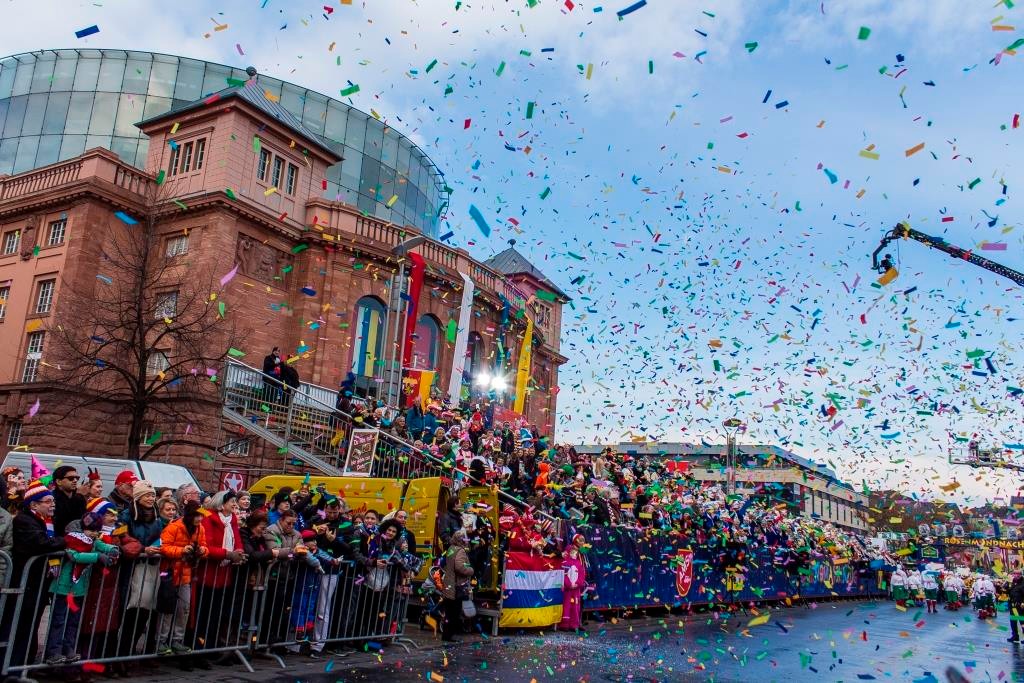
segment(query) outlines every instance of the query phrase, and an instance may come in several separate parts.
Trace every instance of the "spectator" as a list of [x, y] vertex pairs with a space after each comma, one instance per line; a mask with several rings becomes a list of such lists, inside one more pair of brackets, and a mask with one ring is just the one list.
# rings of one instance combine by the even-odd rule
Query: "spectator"
[[166, 579], [172, 587], [175, 600], [170, 612], [161, 615], [157, 645], [158, 654], [188, 654], [191, 650], [184, 642], [191, 606], [192, 578], [193, 568], [208, 555], [205, 533], [202, 527], [203, 516], [197, 503], [192, 501], [186, 504], [182, 518], [172, 522], [161, 533], [161, 552], [164, 559], [163, 568], [167, 575]]
[[185, 505], [189, 502], [201, 503], [201, 493], [197, 486], [191, 483], [185, 483], [178, 487], [174, 495], [180, 509], [184, 509]]
[[279, 348], [275, 346], [268, 355], [264, 358], [262, 371], [263, 399], [271, 403], [279, 403], [283, 390], [283, 381], [281, 361]]
[[129, 508], [121, 513], [120, 521], [127, 526], [128, 534], [140, 542], [142, 551], [132, 570], [124, 619], [121, 629], [121, 656], [129, 656], [138, 653], [140, 635], [146, 634], [146, 639], [142, 646], [142, 651], [151, 651], [152, 637], [156, 635], [149, 627], [156, 605], [156, 588], [159, 582], [160, 566], [160, 538], [166, 522], [158, 516], [155, 508], [156, 494], [153, 485], [148, 480], [137, 480], [133, 486], [132, 493], [133, 502]]
[[54, 469], [53, 477], [55, 506], [54, 519], [54, 529], [56, 535], [63, 536], [67, 526], [72, 520], [81, 519], [85, 512], [85, 499], [78, 491], [80, 477], [74, 467], [68, 466], [61, 466]]
[[283, 513], [291, 509], [291, 496], [293, 489], [289, 487], [283, 487], [272, 497], [268, 518], [269, 524], [273, 525], [277, 523]]
[[244, 525], [245, 521], [251, 513], [251, 492], [244, 490], [238, 492], [238, 506], [236, 512], [240, 525]]
[[172, 498], [159, 498], [158, 496], [156, 506], [160, 518], [166, 526], [178, 519], [178, 514], [179, 510], [178, 505]]
[[[207, 546], [207, 557], [200, 562], [196, 604], [196, 641], [210, 648], [219, 646], [222, 629], [236, 622], [232, 611], [233, 595], [229, 588], [237, 577], [237, 567], [246, 561], [237, 518], [234, 513], [237, 505], [236, 494], [232, 491], [221, 491], [212, 496], [208, 506], [209, 513], [203, 517], [200, 524]], [[209, 662], [200, 658], [194, 661], [199, 667], [206, 668]]]
[[450, 547], [452, 538], [456, 532], [463, 528], [462, 508], [459, 500], [457, 496], [453, 494], [446, 500], [446, 507], [445, 511], [438, 522], [438, 536], [440, 543], [440, 547], [437, 553], [438, 557]]
[[138, 477], [131, 470], [124, 470], [118, 474], [115, 480], [115, 485], [114, 490], [109, 497], [109, 500], [121, 511], [127, 510], [130, 506], [132, 501], [133, 486], [138, 481]]
[[6, 487], [3, 499], [3, 505], [8, 512], [13, 516], [18, 514], [22, 508], [23, 498], [24, 491], [28, 488], [24, 473], [21, 469], [14, 467], [9, 467], [4, 469], [2, 476]]
[[298, 361], [298, 356], [294, 356], [281, 366], [281, 377], [285, 394], [283, 403], [288, 404], [292, 401], [295, 394], [300, 391], [301, 383], [298, 372], [294, 365]]
[[17, 601], [9, 600], [5, 605], [3, 633], [13, 632], [10, 642], [10, 665], [33, 664], [36, 660], [38, 649], [37, 634], [51, 579], [50, 569], [55, 571], [59, 566], [59, 560], [54, 563], [45, 559], [32, 560], [51, 553], [62, 552], [66, 546], [65, 538], [55, 534], [52, 516], [55, 506], [53, 493], [39, 481], [33, 481], [25, 491], [23, 509], [13, 520], [12, 586], [24, 580], [26, 599], [17, 624], [13, 624], [14, 609]]
[[461, 632], [463, 601], [471, 599], [471, 589], [470, 584], [473, 574], [466, 549], [469, 542], [466, 530], [460, 529], [452, 535], [449, 546], [445, 553], [444, 586], [442, 593], [443, 600], [442, 609], [443, 616], [442, 633], [442, 641], [454, 642], [456, 632]]
[[82, 531], [69, 533], [64, 536], [67, 560], [62, 563], [59, 576], [50, 589], [54, 595], [46, 644], [45, 663], [50, 666], [73, 664], [82, 658], [76, 650], [82, 609], [74, 602], [85, 597], [88, 587], [93, 565], [99, 563], [106, 568], [114, 563], [120, 554], [118, 548], [99, 539], [104, 522], [102, 515], [87, 513], [81, 520]]
[[89, 467], [87, 477], [80, 482], [79, 492], [87, 503], [93, 499], [102, 498], [104, 485], [101, 477], [98, 471]]

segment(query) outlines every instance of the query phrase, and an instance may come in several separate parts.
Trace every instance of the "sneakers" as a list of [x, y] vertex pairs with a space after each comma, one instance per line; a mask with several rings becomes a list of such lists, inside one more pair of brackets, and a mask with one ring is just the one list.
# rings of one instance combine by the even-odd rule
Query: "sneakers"
[[49, 666], [59, 666], [65, 664], [68, 660], [62, 655], [54, 655], [46, 658], [44, 663]]
[[70, 664], [76, 663], [81, 660], [81, 655], [77, 653], [65, 657], [65, 663]]
[[174, 654], [182, 655], [191, 653], [192, 649], [182, 643], [171, 643], [171, 649]]
[[174, 651], [171, 647], [165, 647], [158, 650], [157, 655], [160, 656], [169, 656], [175, 654]]

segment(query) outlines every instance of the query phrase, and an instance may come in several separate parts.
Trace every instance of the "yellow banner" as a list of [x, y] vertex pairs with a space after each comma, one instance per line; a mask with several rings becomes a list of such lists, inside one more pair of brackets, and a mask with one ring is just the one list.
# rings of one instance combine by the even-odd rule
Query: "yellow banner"
[[517, 372], [515, 401], [513, 409], [520, 414], [524, 414], [524, 407], [526, 395], [526, 390], [530, 372], [532, 353], [532, 339], [534, 324], [533, 320], [527, 316], [527, 326], [520, 351]]
[[433, 383], [436, 371], [420, 371], [419, 386], [419, 397], [421, 405], [421, 409], [425, 411], [430, 399], [430, 390]]

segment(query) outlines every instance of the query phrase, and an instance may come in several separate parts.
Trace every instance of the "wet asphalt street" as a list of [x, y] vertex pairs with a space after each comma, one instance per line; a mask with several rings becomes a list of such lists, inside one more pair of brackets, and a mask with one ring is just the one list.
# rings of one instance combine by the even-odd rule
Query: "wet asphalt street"
[[1009, 634], [1006, 614], [1000, 614], [998, 621], [979, 622], [971, 610], [926, 614], [923, 608], [899, 612], [891, 602], [845, 602], [762, 611], [760, 617], [750, 614], [719, 618], [712, 614], [631, 620], [604, 624], [590, 622], [587, 634], [535, 633], [503, 635], [493, 639], [409, 654], [392, 646], [371, 662], [364, 656], [327, 661], [319, 674], [309, 670], [273, 677], [278, 681], [429, 681], [442, 682], [499, 681], [503, 683], [557, 681], [838, 681], [885, 680], [921, 683], [947, 680], [946, 669], [952, 666], [970, 681], [1024, 681], [1024, 650], [1005, 641]]

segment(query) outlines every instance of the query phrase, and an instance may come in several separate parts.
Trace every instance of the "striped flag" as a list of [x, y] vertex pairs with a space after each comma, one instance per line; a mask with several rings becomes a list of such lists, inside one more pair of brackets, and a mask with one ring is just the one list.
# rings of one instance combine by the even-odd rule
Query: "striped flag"
[[563, 603], [563, 572], [561, 559], [535, 556], [528, 553], [508, 552], [506, 556], [503, 591], [503, 598], [500, 627], [544, 627], [559, 623], [562, 617]]

